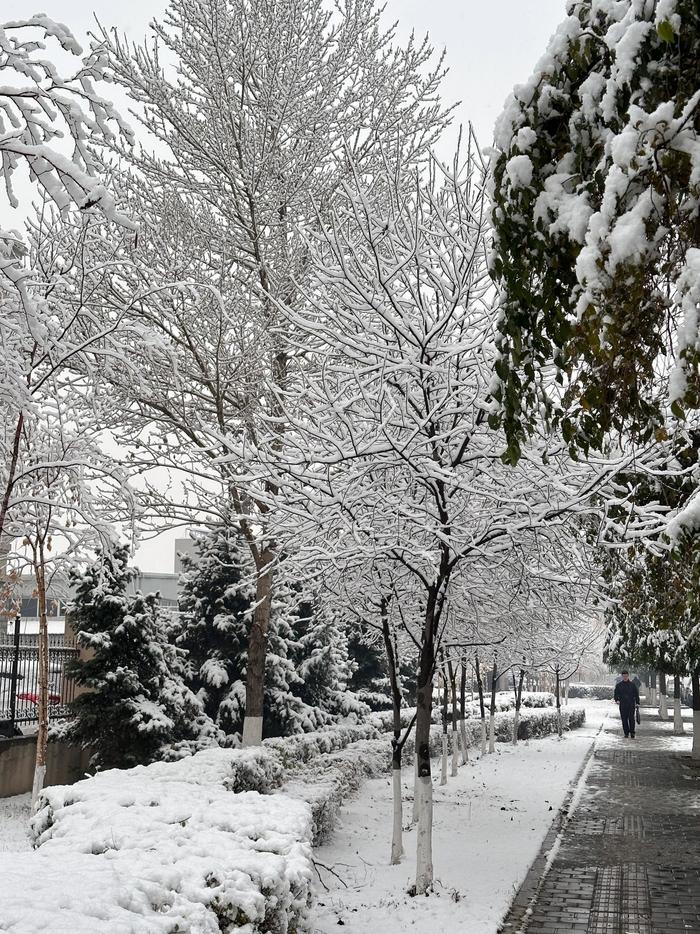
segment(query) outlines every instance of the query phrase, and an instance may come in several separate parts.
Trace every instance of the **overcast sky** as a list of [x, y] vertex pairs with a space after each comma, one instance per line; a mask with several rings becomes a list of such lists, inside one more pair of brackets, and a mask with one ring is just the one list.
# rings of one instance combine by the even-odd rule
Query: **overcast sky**
[[[388, 19], [400, 21], [400, 37], [414, 30], [420, 35], [428, 33], [436, 49], [446, 48], [450, 71], [444, 87], [446, 101], [461, 101], [456, 120], [474, 123], [481, 146], [490, 144], [493, 125], [512, 86], [527, 79], [554, 29], [565, 14], [565, 0], [388, 0]], [[25, 18], [33, 12], [42, 12], [69, 26], [83, 44], [96, 15], [104, 26], [115, 26], [135, 40], [143, 36], [151, 19], [160, 15], [166, 6], [165, 0], [36, 0], [35, 8], [30, 0], [0, 0], [0, 17], [4, 20]], [[137, 561], [143, 570], [172, 571], [174, 533], [160, 536], [156, 541], [144, 545], [137, 554]]]

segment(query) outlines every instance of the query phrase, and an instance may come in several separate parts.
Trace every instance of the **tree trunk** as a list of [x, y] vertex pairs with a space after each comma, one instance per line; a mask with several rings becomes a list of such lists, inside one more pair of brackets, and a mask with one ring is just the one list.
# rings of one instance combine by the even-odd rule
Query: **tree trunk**
[[555, 691], [557, 715], [557, 731], [559, 740], [561, 740], [563, 735], [562, 716], [561, 708], [560, 685], [560, 671], [558, 667], [555, 672]]
[[44, 785], [47, 759], [49, 714], [48, 709], [49, 680], [48, 647], [48, 624], [47, 619], [45, 565], [43, 544], [40, 540], [35, 556], [34, 565], [38, 599], [39, 623], [38, 656], [38, 673], [39, 701], [37, 711], [38, 725], [35, 766], [31, 803], [32, 812], [36, 808], [38, 797]]
[[481, 731], [481, 756], [486, 755], [486, 735], [485, 710], [483, 684], [481, 676], [479, 660], [477, 655], [475, 659], [475, 671], [480, 707]]
[[400, 863], [403, 853], [402, 827], [403, 821], [401, 776], [402, 770], [401, 715], [401, 694], [398, 681], [396, 650], [392, 641], [388, 618], [388, 600], [382, 597], [380, 609], [382, 624], [382, 631], [387, 661], [391, 691], [393, 720], [392, 761], [393, 822], [390, 863], [394, 865]]
[[458, 735], [458, 715], [457, 698], [456, 673], [452, 662], [448, 660], [448, 673], [450, 682], [452, 710], [451, 725], [451, 774], [454, 778], [458, 773], [459, 744]]
[[693, 705], [693, 732], [692, 759], [700, 759], [700, 668], [696, 668], [691, 672], [692, 683]]
[[668, 719], [667, 688], [666, 674], [660, 671], [658, 676], [659, 682], [659, 715], [662, 720]]
[[9, 467], [7, 473], [5, 488], [0, 506], [0, 548], [4, 547], [7, 540], [8, 549], [10, 543], [11, 535], [8, 540], [5, 531], [5, 526], [12, 492], [14, 485], [24, 421], [24, 417], [23, 412], [20, 412], [17, 419], [14, 435]]
[[680, 676], [676, 674], [674, 677], [674, 706], [673, 733], [676, 735], [682, 735], [684, 732], [684, 728], [682, 714], [680, 692]]
[[461, 662], [460, 695], [460, 730], [462, 754], [462, 764], [468, 764], [468, 743], [465, 719], [466, 711], [466, 686], [467, 666], [466, 659], [463, 658]]
[[490, 754], [495, 752], [495, 724], [496, 702], [497, 664], [495, 658], [494, 661], [492, 671], [491, 698], [490, 704], [489, 727], [489, 747], [488, 751]]
[[441, 676], [443, 685], [442, 712], [442, 734], [441, 767], [441, 776], [440, 785], [447, 785], [448, 740], [448, 684], [446, 675], [444, 669]]
[[515, 697], [515, 706], [513, 732], [512, 744], [517, 746], [518, 738], [519, 723], [522, 697], [523, 683], [525, 673], [523, 669], [521, 669], [518, 682], [516, 688], [515, 673], [513, 671], [513, 681]]
[[564, 691], [564, 702], [566, 706], [568, 706], [569, 700], [569, 693], [570, 681], [568, 678], [565, 682]]
[[260, 556], [256, 588], [256, 603], [251, 630], [249, 636], [246, 675], [246, 702], [242, 742], [244, 747], [261, 745], [263, 737], [263, 720], [267, 635], [269, 627], [273, 578], [272, 553], [265, 549]]
[[417, 690], [416, 735], [418, 826], [416, 844], [416, 877], [415, 890], [417, 895], [424, 895], [431, 888], [433, 881], [432, 839], [433, 803], [430, 750], [430, 737], [433, 685], [433, 674], [435, 663], [434, 630], [435, 596], [431, 593], [429, 596], [420, 655]]

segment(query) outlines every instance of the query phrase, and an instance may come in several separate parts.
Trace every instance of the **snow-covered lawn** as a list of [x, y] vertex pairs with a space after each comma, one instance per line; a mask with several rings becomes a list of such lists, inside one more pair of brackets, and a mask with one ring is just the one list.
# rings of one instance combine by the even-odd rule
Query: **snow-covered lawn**
[[[550, 825], [597, 734], [604, 717], [615, 712], [610, 702], [584, 701], [588, 720], [583, 728], [567, 733], [561, 742], [554, 736], [517, 745], [498, 744], [494, 755], [470, 761], [446, 787], [439, 786], [439, 765], [434, 763], [435, 823], [433, 853], [436, 880], [435, 893], [427, 898], [413, 898], [406, 894], [413, 881], [415, 865], [415, 831], [410, 829], [404, 834], [405, 857], [401, 866], [388, 866], [392, 816], [390, 779], [371, 779], [341, 813], [341, 822], [331, 843], [314, 851], [318, 862], [332, 868], [338, 876], [319, 868], [328, 891], [319, 885], [315, 931], [321, 934], [336, 932], [341, 922], [348, 934], [366, 934], [370, 931], [399, 934], [412, 930], [434, 934], [459, 931], [469, 934], [493, 934], [540, 847]], [[410, 819], [413, 776], [410, 767], [404, 771], [405, 827]]]
[[30, 814], [30, 793], [11, 797], [0, 799], [0, 852], [18, 852], [31, 850], [32, 844], [28, 825]]

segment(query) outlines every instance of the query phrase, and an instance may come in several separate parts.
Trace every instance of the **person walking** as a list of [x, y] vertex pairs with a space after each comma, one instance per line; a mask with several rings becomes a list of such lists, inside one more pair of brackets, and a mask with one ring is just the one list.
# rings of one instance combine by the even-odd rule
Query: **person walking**
[[614, 700], [618, 704], [625, 738], [635, 738], [635, 718], [636, 710], [640, 702], [640, 698], [638, 689], [636, 685], [629, 677], [629, 671], [622, 671], [622, 680], [616, 684], [614, 694]]

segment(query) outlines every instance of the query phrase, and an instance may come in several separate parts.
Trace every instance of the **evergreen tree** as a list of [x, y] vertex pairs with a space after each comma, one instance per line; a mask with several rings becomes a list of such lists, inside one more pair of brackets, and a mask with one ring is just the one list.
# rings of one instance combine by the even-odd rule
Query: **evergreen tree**
[[297, 672], [301, 680], [299, 695], [305, 703], [316, 706], [333, 715], [347, 716], [352, 714], [363, 716], [368, 712], [367, 706], [348, 687], [356, 667], [350, 658], [348, 634], [345, 627], [334, 614], [306, 601], [299, 605], [297, 621], [294, 627], [297, 637], [295, 652], [297, 663]]
[[349, 652], [353, 670], [349, 682], [349, 689], [356, 694], [359, 699], [373, 710], [386, 710], [392, 708], [391, 691], [384, 650], [375, 633], [353, 628], [348, 640]]
[[127, 566], [128, 550], [120, 546], [111, 554], [105, 553], [82, 574], [75, 573], [72, 578], [76, 593], [68, 612], [79, 645], [87, 654], [72, 663], [68, 673], [84, 691], [72, 703], [72, 718], [62, 731], [63, 737], [93, 750], [91, 764], [100, 769], [119, 767], [125, 768], [188, 751], [187, 744], [212, 738], [212, 732], [198, 700], [184, 684], [184, 654], [169, 642], [166, 621], [159, 616], [157, 594], [127, 594], [127, 588], [135, 572]]
[[[234, 527], [222, 525], [197, 536], [194, 554], [183, 558], [184, 569], [179, 605], [181, 616], [177, 645], [187, 651], [186, 680], [200, 700], [208, 716], [230, 737], [241, 733], [245, 709], [245, 680], [248, 637], [253, 613], [254, 573], [240, 539], [240, 534]], [[264, 707], [265, 736], [275, 736], [316, 729], [330, 720], [330, 716], [312, 701], [307, 703], [302, 692], [303, 682], [294, 665], [298, 661], [294, 629], [294, 595], [280, 583], [272, 604], [270, 625], [267, 635]]]

